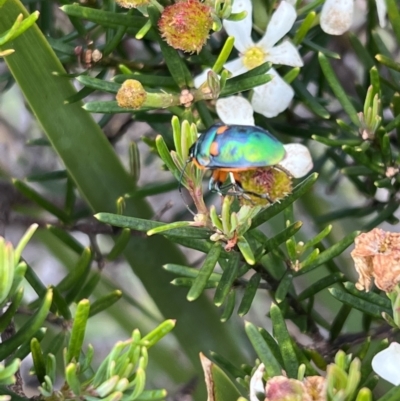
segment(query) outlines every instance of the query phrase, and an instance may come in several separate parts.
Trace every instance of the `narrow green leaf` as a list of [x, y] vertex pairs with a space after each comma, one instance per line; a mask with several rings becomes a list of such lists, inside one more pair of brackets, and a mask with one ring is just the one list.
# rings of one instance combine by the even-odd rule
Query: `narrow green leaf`
[[273, 237], [267, 240], [264, 244], [264, 248], [267, 253], [272, 251], [278, 248], [278, 246], [292, 237], [299, 231], [303, 224], [301, 221], [297, 221], [292, 224], [283, 230]]
[[329, 287], [338, 282], [340, 282], [344, 279], [344, 275], [341, 273], [337, 272], [335, 273], [327, 275], [329, 276], [324, 277], [312, 284], [308, 287], [300, 294], [298, 295], [297, 299], [298, 301], [302, 301], [313, 296], [324, 289]]
[[247, 311], [249, 311], [257, 291], [261, 279], [261, 275], [259, 273], [255, 273], [249, 280], [246, 285], [246, 287], [240, 304], [238, 310], [238, 315], [242, 317], [243, 316], [249, 312]]
[[59, 171], [45, 172], [47, 173], [32, 174], [26, 177], [26, 181], [29, 182], [44, 182], [56, 180], [66, 179], [68, 176], [66, 170], [57, 170]]
[[67, 231], [63, 229], [56, 226], [52, 226], [51, 224], [47, 224], [46, 227], [47, 231], [51, 232], [51, 233], [61, 241], [75, 252], [81, 255], [85, 248], [82, 244], [78, 241]]
[[302, 248], [301, 248], [303, 252], [308, 249], [312, 248], [313, 247], [319, 243], [330, 233], [332, 229], [332, 225], [329, 225], [326, 227], [312, 239], [306, 242]]
[[340, 309], [332, 323], [329, 335], [329, 341], [334, 342], [341, 332], [350, 313], [352, 309], [352, 306], [345, 304], [343, 304]]
[[75, 395], [79, 396], [81, 393], [81, 385], [80, 381], [78, 377], [78, 371], [77, 364], [73, 363], [69, 363], [65, 368], [65, 378], [68, 385], [71, 389]]
[[139, 81], [144, 86], [156, 87], [160, 87], [165, 88], [165, 87], [172, 88], [176, 89], [177, 87], [176, 83], [173, 78], [169, 76], [155, 75], [149, 75], [143, 74], [136, 72], [132, 74], [127, 74], [117, 75], [112, 78], [112, 81], [117, 82], [115, 83], [121, 84], [128, 79], [133, 79]]
[[297, 374], [299, 365], [297, 359], [292, 343], [292, 340], [287, 329], [283, 316], [280, 309], [276, 304], [272, 304], [270, 310], [270, 314], [273, 325], [274, 335], [278, 343], [283, 360], [285, 371], [289, 378], [297, 378]]
[[227, 299], [225, 303], [224, 309], [222, 314], [220, 320], [224, 323], [229, 320], [229, 319], [232, 315], [235, 306], [236, 290], [232, 288], [228, 294]]
[[333, 296], [340, 301], [365, 313], [372, 316], [377, 318], [381, 318], [381, 313], [384, 311], [382, 307], [361, 299], [350, 294], [342, 290], [334, 288], [328, 289]]
[[77, 82], [78, 81], [85, 86], [90, 88], [104, 92], [106, 92], [116, 94], [121, 87], [121, 85], [117, 83], [105, 81], [105, 80], [92, 77], [91, 77], [87, 75], [82, 75], [78, 77], [77, 78]]
[[162, 225], [158, 227], [152, 229], [147, 232], [148, 237], [149, 236], [160, 233], [165, 233], [163, 232], [181, 228], [183, 229], [183, 235], [184, 233], [184, 228], [189, 227], [194, 222], [188, 221], [177, 221], [179, 222], [175, 222], [168, 224]]
[[88, 268], [91, 261], [92, 255], [90, 248], [86, 247], [83, 251], [76, 265], [67, 276], [64, 277], [61, 282], [57, 285], [57, 289], [61, 292], [67, 291], [76, 286], [81, 281], [83, 276], [85, 272]]
[[46, 199], [36, 191], [28, 186], [23, 182], [19, 180], [13, 179], [13, 183], [16, 189], [22, 193], [27, 198], [35, 203], [42, 208], [55, 216], [65, 223], [69, 221], [69, 216], [62, 210], [57, 207], [51, 202]]
[[302, 269], [295, 273], [295, 277], [306, 273], [325, 263], [330, 260], [339, 255], [349, 246], [353, 243], [355, 237], [361, 232], [356, 231], [349, 234], [340, 241], [335, 244], [331, 247], [324, 251], [315, 259], [311, 263], [307, 265], [303, 265]]
[[355, 53], [363, 66], [368, 70], [372, 68], [375, 64], [373, 59], [369, 53], [367, 47], [364, 46], [361, 42], [357, 35], [351, 32], [348, 32], [348, 36]]
[[343, 285], [349, 293], [362, 299], [379, 306], [384, 309], [387, 313], [391, 313], [392, 308], [390, 300], [385, 296], [380, 295], [373, 292], [359, 291], [356, 287], [354, 283], [350, 282], [345, 282]]
[[[199, 270], [185, 266], [181, 265], [173, 264], [167, 264], [162, 267], [167, 271], [178, 275], [181, 275], [190, 278], [195, 278], [199, 275]], [[222, 275], [218, 273], [212, 273], [209, 278], [212, 281], [220, 281]]]
[[220, 53], [217, 59], [212, 68], [213, 71], [218, 74], [222, 70], [225, 63], [226, 63], [233, 48], [235, 39], [233, 36], [228, 36]]
[[245, 329], [246, 333], [256, 352], [262, 362], [265, 366], [268, 377], [272, 377], [281, 375], [282, 368], [278, 362], [265, 341], [263, 337], [258, 330], [256, 326], [249, 322], [245, 322]]
[[154, 401], [163, 400], [168, 397], [167, 396], [167, 391], [163, 389], [159, 389], [161, 390], [145, 390], [141, 393], [139, 397], [134, 400], [136, 401]]
[[[134, 230], [147, 232], [158, 227], [163, 227], [165, 224], [161, 222], [120, 215], [108, 213], [99, 213], [94, 216], [100, 221], [111, 225], [124, 228], [128, 228]], [[182, 228], [176, 228], [163, 234], [168, 235], [180, 237], [191, 238], [199, 238], [208, 239], [212, 233], [210, 230], [198, 227], [186, 227]]]
[[3, 333], [10, 323], [14, 317], [22, 300], [24, 292], [24, 288], [21, 286], [14, 295], [11, 303], [8, 307], [6, 311], [1, 314], [0, 319], [0, 333]]
[[30, 343], [31, 353], [36, 376], [37, 376], [39, 383], [43, 383], [44, 379], [44, 377], [46, 374], [46, 367], [44, 358], [41, 347], [39, 342], [36, 338], [32, 338], [31, 342]]
[[86, 103], [83, 107], [84, 110], [91, 113], [111, 114], [118, 113], [131, 113], [135, 112], [139, 110], [145, 110], [145, 108], [136, 109], [130, 108], [124, 108], [119, 106], [117, 101], [90, 101]]
[[327, 49], [317, 44], [306, 38], [302, 41], [302, 45], [306, 48], [308, 48], [316, 52], [318, 52], [324, 55], [324, 56], [336, 59], [340, 59], [341, 58], [339, 54], [337, 53]]
[[307, 14], [300, 26], [297, 30], [292, 40], [295, 45], [299, 45], [303, 40], [312, 26], [316, 17], [316, 13], [315, 11], [311, 11], [311, 12]]
[[[244, 78], [238, 81], [232, 82], [233, 78], [232, 79], [228, 79], [224, 88], [221, 92], [220, 97], [227, 97], [237, 93], [253, 89], [253, 88], [264, 84], [272, 80], [271, 75], [265, 74], [264, 75], [260, 75], [248, 78]], [[236, 77], [237, 79], [240, 75]]]
[[89, 317], [91, 317], [105, 310], [111, 306], [115, 303], [121, 298], [122, 294], [121, 290], [116, 290], [100, 298], [93, 303], [90, 308]]
[[187, 295], [187, 300], [192, 301], [196, 300], [202, 293], [214, 269], [220, 255], [222, 245], [218, 241], [210, 250], [197, 276], [194, 281], [193, 285], [190, 289]]
[[278, 304], [284, 301], [288, 292], [292, 285], [293, 275], [288, 271], [286, 271], [286, 272], [281, 280], [275, 293], [275, 299]]
[[156, 144], [157, 150], [161, 158], [167, 166], [168, 170], [173, 174], [178, 181], [179, 181], [181, 176], [181, 172], [175, 164], [173, 160], [165, 142], [162, 136], [158, 135], [156, 139]]
[[100, 25], [109, 26], [113, 26], [117, 27], [122, 25], [127, 27], [131, 27], [135, 28], [139, 30], [146, 22], [146, 18], [142, 17], [129, 15], [126, 13], [118, 13], [96, 9], [89, 7], [85, 7], [75, 4], [69, 4], [61, 7], [61, 10], [65, 12], [67, 15], [76, 17], [94, 22]]
[[376, 401], [395, 401], [399, 400], [400, 396], [400, 386], [396, 386], [392, 388], [383, 396], [381, 397]]
[[360, 126], [360, 122], [357, 115], [357, 112], [337, 78], [334, 71], [329, 62], [324, 54], [320, 53], [318, 56], [321, 68], [331, 88], [337, 99], [341, 104], [344, 110], [348, 115], [353, 123], [358, 127]]
[[87, 320], [89, 316], [90, 304], [88, 300], [84, 299], [78, 303], [71, 332], [70, 338], [67, 350], [66, 358], [66, 362], [69, 363], [73, 361], [73, 360], [78, 361], [83, 343], [86, 328]]
[[324, 137], [316, 135], [312, 135], [312, 139], [313, 139], [328, 146], [340, 146], [345, 145], [354, 146], [361, 145], [363, 141], [362, 140], [361, 138], [353, 138], [355, 139], [349, 138], [338, 139], [335, 137]]
[[[53, 304], [51, 309], [53, 313], [57, 312], [60, 315], [64, 317], [64, 319], [69, 320], [71, 319], [71, 314], [70, 310], [66, 301], [57, 288], [58, 287], [51, 287], [53, 291]], [[54, 307], [56, 309], [53, 311]]]
[[227, 267], [224, 271], [214, 295], [214, 304], [219, 307], [223, 304], [232, 286], [235, 279], [236, 279], [239, 266], [239, 253], [231, 253], [229, 257], [229, 263]]
[[42, 304], [38, 310], [19, 330], [14, 336], [0, 344], [0, 360], [3, 360], [15, 351], [18, 346], [26, 342], [29, 342], [41, 326], [46, 318], [50, 308], [52, 300], [52, 290], [48, 289], [46, 294], [43, 300]]
[[[185, 287], [189, 288], [193, 286], [194, 280], [193, 278], [185, 277], [178, 277], [171, 281], [171, 284], [175, 286], [181, 287]], [[215, 281], [209, 280], [206, 284], [205, 289], [210, 289], [218, 287], [219, 281]]]
[[292, 86], [296, 94], [307, 108], [316, 115], [324, 119], [330, 119], [330, 114], [327, 109], [320, 104], [316, 99], [308, 90], [306, 86], [298, 79], [297, 79], [292, 82]]
[[149, 348], [154, 345], [158, 342], [175, 327], [176, 323], [176, 320], [171, 319], [167, 320], [166, 320], [145, 336], [143, 337], [141, 341], [146, 345], [146, 348]]
[[246, 237], [240, 237], [237, 243], [237, 245], [241, 253], [246, 261], [249, 265], [254, 265], [256, 262], [253, 252], [250, 245], [245, 238]]
[[115, 241], [115, 243], [113, 247], [107, 256], [107, 259], [112, 261], [119, 257], [127, 245], [130, 239], [131, 235], [131, 230], [127, 228], [124, 228], [121, 232], [121, 233]]
[[211, 358], [220, 366], [233, 377], [235, 378], [239, 377], [244, 378], [245, 374], [246, 373], [242, 370], [236, 367], [229, 359], [222, 356], [215, 352], [211, 351], [210, 354]]
[[386, 0], [387, 10], [388, 17], [391, 24], [397, 40], [397, 43], [400, 43], [400, 14], [398, 4], [395, 0]]
[[292, 194], [291, 194], [284, 198], [278, 203], [277, 202], [272, 205], [259, 213], [259, 214], [252, 219], [252, 229], [262, 224], [285, 209], [287, 207], [309, 190], [318, 178], [318, 173], [313, 173], [303, 181], [294, 188]]

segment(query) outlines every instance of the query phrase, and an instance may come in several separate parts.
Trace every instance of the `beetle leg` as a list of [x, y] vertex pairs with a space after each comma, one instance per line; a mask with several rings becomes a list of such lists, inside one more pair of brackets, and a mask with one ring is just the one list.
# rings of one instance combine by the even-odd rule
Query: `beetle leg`
[[218, 170], [214, 170], [211, 178], [209, 182], [209, 190], [213, 192], [216, 192], [222, 196], [223, 196], [222, 190], [225, 189], [221, 186], [226, 179], [227, 173], [224, 171]]

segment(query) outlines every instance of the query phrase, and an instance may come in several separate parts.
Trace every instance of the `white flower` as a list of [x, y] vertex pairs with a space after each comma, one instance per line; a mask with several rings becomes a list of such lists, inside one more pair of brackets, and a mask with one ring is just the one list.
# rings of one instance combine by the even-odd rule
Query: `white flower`
[[[320, 19], [320, 24], [323, 31], [332, 35], [341, 35], [349, 29], [353, 21], [354, 5], [354, 0], [326, 0], [322, 8]], [[385, 0], [376, 0], [377, 12], [380, 26], [383, 28], [386, 23], [385, 19], [387, 8]]]
[[[252, 23], [252, 5], [251, 0], [235, 0], [232, 12], [237, 13], [247, 10], [247, 17], [240, 21], [230, 21], [224, 20], [223, 24], [227, 33], [235, 38], [235, 47], [240, 53], [240, 57], [225, 64], [224, 68], [228, 70], [235, 76], [250, 70], [266, 62], [297, 67], [303, 66], [303, 62], [295, 46], [288, 41], [284, 41], [280, 44], [275, 44], [288, 33], [296, 19], [296, 11], [292, 5], [283, 0], [272, 15], [265, 34], [258, 43], [254, 43], [251, 37]], [[288, 107], [294, 95], [292, 87], [285, 82], [272, 67], [267, 73], [272, 76], [272, 80], [265, 84], [254, 88], [254, 93], [252, 99], [252, 106], [255, 111], [267, 117], [273, 117], [277, 115]], [[205, 81], [207, 71], [195, 78], [195, 84], [198, 88]]]
[[[219, 117], [225, 124], [248, 125], [252, 126], [255, 125], [252, 106], [246, 99], [240, 96], [232, 96], [230, 97], [218, 99], [216, 103], [216, 110]], [[303, 145], [296, 143], [285, 144], [286, 156], [278, 165], [282, 167], [290, 173], [295, 178], [299, 178], [305, 176], [313, 167], [312, 159], [308, 148]]]
[[265, 366], [261, 363], [256, 370], [250, 380], [250, 386], [249, 384], [250, 394], [250, 401], [260, 401], [256, 394], [265, 394], [265, 386], [262, 380], [263, 375], [265, 371]]
[[372, 367], [375, 373], [387, 381], [391, 383], [396, 386], [400, 385], [400, 344], [396, 342], [392, 342], [389, 347], [382, 351], [376, 354], [372, 360]]

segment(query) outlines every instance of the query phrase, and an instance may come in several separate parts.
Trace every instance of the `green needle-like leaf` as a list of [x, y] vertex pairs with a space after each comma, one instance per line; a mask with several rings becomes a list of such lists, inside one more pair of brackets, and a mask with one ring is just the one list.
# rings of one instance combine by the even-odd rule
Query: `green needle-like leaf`
[[52, 300], [52, 291], [53, 290], [49, 289], [46, 294], [44, 298], [41, 306], [37, 312], [26, 322], [14, 336], [0, 344], [0, 360], [3, 360], [16, 350], [18, 346], [26, 342], [29, 342], [34, 335], [41, 326], [46, 318], [50, 308]]
[[280, 350], [283, 360], [285, 370], [288, 377], [296, 379], [299, 365], [292, 343], [292, 340], [289, 334], [283, 317], [280, 308], [276, 305], [272, 303], [270, 311], [271, 318], [273, 325], [274, 335], [279, 345]]
[[194, 301], [200, 296], [204, 289], [214, 269], [220, 255], [222, 246], [218, 241], [213, 246], [207, 256], [203, 264], [203, 265], [194, 281], [193, 285], [189, 291], [187, 297], [188, 301]]
[[333, 69], [325, 55], [320, 52], [318, 56], [321, 68], [330, 86], [338, 101], [339, 101], [351, 120], [356, 126], [360, 126], [360, 122], [357, 115], [357, 112], [340, 83], [339, 82]]
[[90, 308], [90, 304], [88, 300], [84, 299], [78, 303], [73, 325], [71, 330], [71, 334], [67, 350], [66, 361], [68, 363], [74, 361], [78, 361], [80, 355], [85, 333], [87, 321], [89, 314]]
[[257, 354], [265, 366], [266, 371], [269, 377], [281, 375], [282, 368], [276, 359], [259, 331], [256, 326], [249, 322], [245, 322], [245, 331]]

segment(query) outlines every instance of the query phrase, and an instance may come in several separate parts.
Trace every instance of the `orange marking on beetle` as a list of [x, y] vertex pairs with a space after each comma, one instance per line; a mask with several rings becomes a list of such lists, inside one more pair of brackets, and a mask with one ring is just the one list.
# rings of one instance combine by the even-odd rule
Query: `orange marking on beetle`
[[199, 163], [196, 158], [193, 158], [192, 161], [195, 165], [197, 168], [202, 169], [206, 169], [208, 168], [200, 164]]
[[216, 169], [218, 170], [214, 170], [212, 175], [214, 180], [214, 181], [222, 183], [226, 181], [228, 174], [228, 172], [222, 170]]
[[222, 134], [227, 130], [230, 128], [226, 125], [223, 126], [219, 127], [216, 132], [216, 134]]
[[218, 156], [219, 153], [218, 144], [217, 142], [212, 142], [209, 150], [210, 151], [210, 155], [214, 156]]

